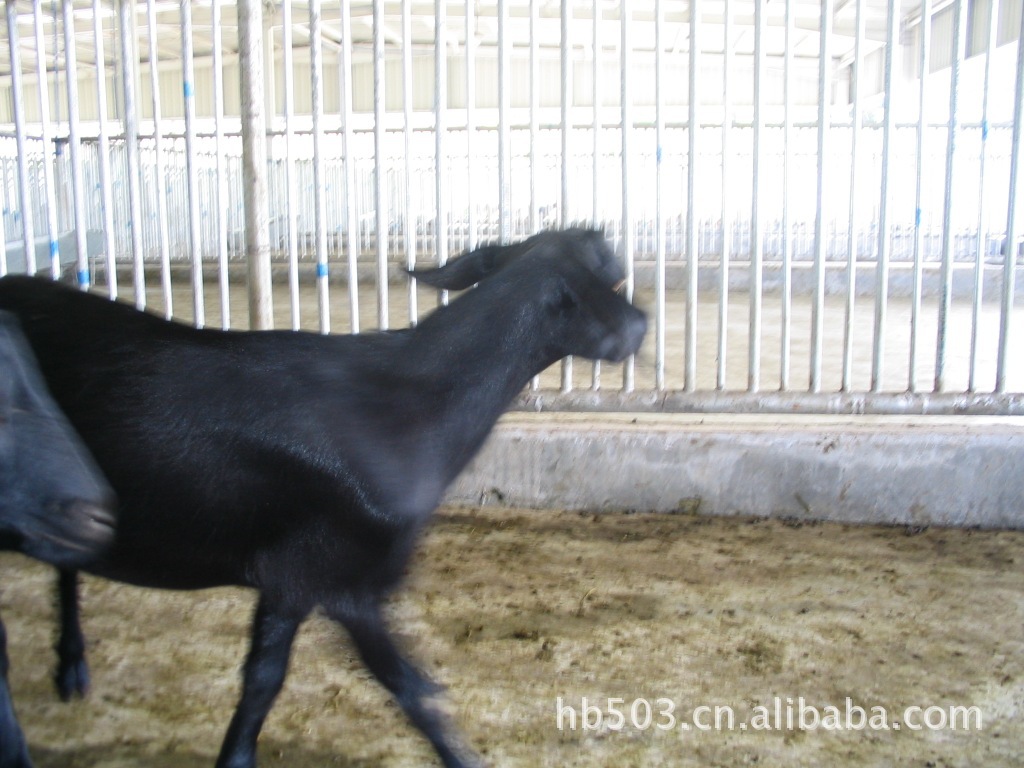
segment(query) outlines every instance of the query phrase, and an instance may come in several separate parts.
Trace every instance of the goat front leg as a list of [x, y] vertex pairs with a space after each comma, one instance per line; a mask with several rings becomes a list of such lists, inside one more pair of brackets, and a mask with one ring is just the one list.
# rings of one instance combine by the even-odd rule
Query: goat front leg
[[78, 571], [59, 570], [58, 594], [60, 621], [60, 630], [56, 648], [58, 656], [58, 666], [55, 679], [60, 698], [64, 701], [68, 701], [75, 695], [84, 696], [88, 691], [90, 683], [89, 672], [85, 654], [85, 642], [80, 623], [78, 583]]
[[10, 694], [8, 679], [9, 664], [6, 649], [6, 633], [2, 621], [0, 621], [0, 768], [31, 768], [31, 762], [28, 755], [24, 737], [16, 718]]
[[413, 725], [427, 737], [446, 768], [471, 768], [482, 765], [478, 757], [459, 741], [443, 712], [431, 701], [442, 689], [426, 677], [400, 653], [387, 629], [379, 603], [348, 605], [336, 608], [325, 606], [329, 616], [344, 626], [349, 633], [363, 661], [371, 672], [392, 694]]
[[285, 680], [291, 648], [298, 628], [306, 615], [282, 610], [261, 594], [254, 619], [249, 653], [243, 669], [243, 686], [240, 700], [229, 727], [215, 768], [255, 768], [257, 738], [267, 715]]

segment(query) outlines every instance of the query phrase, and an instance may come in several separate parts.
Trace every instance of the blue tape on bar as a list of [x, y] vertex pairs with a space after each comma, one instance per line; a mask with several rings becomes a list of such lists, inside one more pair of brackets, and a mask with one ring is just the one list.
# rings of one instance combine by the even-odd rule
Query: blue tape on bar
[[193, 86], [191, 82], [186, 80], [183, 85], [184, 95], [185, 99], [191, 98], [194, 94], [194, 90]]
[[922, 218], [922, 212], [920, 208], [917, 208], [915, 215], [915, 226], [920, 227]]
[[658, 165], [662, 162], [662, 157], [663, 151], [661, 146], [659, 145], [657, 148], [657, 152], [656, 157]]
[[316, 266], [316, 276], [319, 278], [328, 276], [328, 264], [324, 263], [318, 263]]
[[57, 241], [51, 239], [50, 244], [50, 254], [51, 258], [56, 258], [59, 254], [59, 246]]
[[989, 130], [989, 122], [987, 119], [982, 121], [982, 139], [987, 141]]
[[77, 278], [79, 286], [89, 286], [91, 281], [90, 280], [90, 274], [88, 269], [83, 270], [79, 270], [77, 273]]

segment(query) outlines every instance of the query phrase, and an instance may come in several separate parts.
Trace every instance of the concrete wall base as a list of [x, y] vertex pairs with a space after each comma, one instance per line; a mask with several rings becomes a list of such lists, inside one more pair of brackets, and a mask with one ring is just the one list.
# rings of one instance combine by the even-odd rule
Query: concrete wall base
[[1024, 418], [859, 416], [855, 417], [511, 413], [499, 423], [485, 447], [449, 491], [448, 502], [601, 511], [652, 511], [680, 514], [747, 515], [863, 523], [1024, 528]]

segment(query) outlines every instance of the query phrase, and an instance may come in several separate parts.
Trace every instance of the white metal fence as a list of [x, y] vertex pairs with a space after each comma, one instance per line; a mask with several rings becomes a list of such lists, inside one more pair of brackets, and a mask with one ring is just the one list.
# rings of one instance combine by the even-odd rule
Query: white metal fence
[[[394, 323], [391, 296], [404, 297], [410, 321], [419, 311], [415, 292], [395, 284], [406, 264], [442, 261], [482, 241], [516, 239], [544, 227], [584, 221], [602, 226], [621, 248], [635, 293], [654, 319], [650, 348], [614, 375], [564, 366], [553, 391], [533, 391], [527, 402], [547, 407], [1024, 413], [1024, 363], [1015, 351], [1023, 324], [1017, 298], [1020, 251], [1021, 0], [900, 3], [717, 0], [713, 2], [585, 0], [555, 4], [526, 0], [415, 3], [285, 2], [248, 27], [246, 11], [262, 14], [265, 2], [7, 1], [7, 69], [0, 71], [0, 122], [0, 183], [5, 241], [0, 270], [59, 272], [49, 254], [74, 264], [78, 279], [146, 307], [156, 287], [163, 310], [206, 325], [206, 279], [213, 276], [220, 295], [219, 324], [230, 325], [229, 296], [260, 282], [248, 258], [254, 251], [277, 266], [291, 327], [310, 327], [300, 307], [316, 302], [315, 329], [360, 329], [368, 300], [381, 327]], [[256, 130], [267, 157], [253, 169], [243, 162], [244, 130]], [[255, 232], [246, 245], [246, 193], [265, 188]], [[179, 281], [190, 287], [191, 307], [174, 296]], [[254, 49], [240, 44], [245, 29], [263, 39]], [[263, 70], [255, 92], [241, 75]]]
[[[1008, 125], [990, 131], [984, 156], [991, 167], [983, 179], [980, 169], [980, 125], [963, 130], [962, 186], [953, 210], [953, 259], [959, 263], [973, 263], [979, 250], [987, 264], [1001, 264], [1006, 225], [995, 212], [1006, 210], [1010, 159]], [[406, 231], [419, 233], [418, 251], [424, 258], [436, 256], [435, 222], [436, 190], [432, 135], [417, 135], [418, 151], [411, 159], [397, 154], [385, 158], [384, 170], [390, 253], [402, 255]], [[146, 261], [156, 261], [160, 251], [157, 178], [162, 180], [171, 261], [188, 261], [188, 192], [185, 144], [179, 137], [166, 137], [159, 177], [152, 139], [140, 137], [143, 256]], [[199, 138], [196, 148], [201, 222], [201, 258], [216, 261], [221, 218], [229, 236], [229, 258], [241, 257], [243, 219], [241, 148], [236, 132], [225, 137], [224, 154], [228, 202], [222, 215], [215, 204], [218, 185], [217, 153], [211, 140]], [[841, 147], [830, 159], [836, 190], [829, 198], [835, 210], [828, 221], [824, 258], [831, 262], [846, 262], [852, 246], [859, 260], [874, 261], [878, 244], [877, 201], [862, 191], [855, 203], [867, 207], [871, 214], [852, 222], [844, 215], [851, 204], [850, 127], [833, 126]], [[449, 252], [463, 251], [472, 242], [500, 238], [495, 158], [473, 156], [474, 194], [470, 199], [468, 182], [447, 190]], [[537, 152], [538, 211], [535, 220], [545, 227], [564, 221], [595, 221], [621, 239], [621, 187], [602, 192], [597, 204], [577, 199], [566, 217], [560, 213], [559, 189], [562, 160], [558, 132], [551, 129], [535, 140], [549, 147]], [[728, 186], [731, 210], [702, 211], [698, 224], [698, 252], [701, 262], [718, 263], [726, 244], [734, 261], [751, 253], [751, 221], [741, 202], [750, 202], [750, 131], [739, 129], [735, 138], [748, 144], [746, 151], [732, 156], [730, 161], [747, 166]], [[926, 266], [942, 262], [942, 186], [923, 190], [934, 198], [922, 208], [922, 223], [916, 225], [913, 207], [906, 205], [890, 234], [893, 262], [914, 261], [917, 231], [921, 231], [920, 255]], [[780, 262], [787, 248], [794, 259], [808, 261], [815, 257], [814, 199], [790, 204], [799, 213], [790, 229], [784, 227], [781, 195], [768, 201], [774, 207], [763, 235], [764, 258]], [[354, 216], [361, 257], [368, 258], [376, 241], [375, 172], [372, 137], [356, 134]], [[660, 162], [674, 200], [663, 206], [676, 212], [663, 220], [664, 253], [669, 261], [685, 262], [687, 241], [684, 191], [687, 157], [663, 151]], [[288, 250], [288, 163], [284, 141], [273, 138], [266, 178], [270, 189], [271, 242], [275, 258], [284, 260]], [[349, 212], [344, 199], [345, 157], [328, 155], [325, 163], [326, 215], [329, 260], [344, 257]], [[123, 260], [131, 249], [124, 140], [117, 136], [108, 147], [114, 210], [113, 251]], [[312, 158], [294, 158], [297, 245], [299, 261], [312, 261], [315, 230]], [[649, 194], [635, 201], [637, 211], [633, 237], [638, 260], [653, 260], [658, 250], [657, 198]], [[28, 170], [34, 222], [46, 222], [48, 211], [41, 147], [33, 136], [28, 141]], [[73, 230], [72, 210], [60, 200], [70, 195], [67, 154], [59, 144], [50, 162], [57, 184], [57, 232]], [[594, 168], [618, 170], [619, 156], [611, 151], [595, 157], [577, 153], [569, 157], [569, 175], [583, 189], [594, 186]], [[0, 139], [0, 181], [6, 200], [18, 201], [19, 157], [15, 139]], [[700, 164], [711, 170], [704, 195], [711, 199], [722, 199], [720, 136], [708, 136], [716, 142], [713, 153], [704, 148]], [[86, 138], [81, 145], [85, 189], [101, 189], [98, 142]], [[512, 198], [512, 237], [523, 237], [534, 231], [528, 194]], [[451, 135], [458, 148], [447, 157], [453, 179], [468, 179], [470, 164], [464, 130]], [[89, 231], [103, 231], [103, 196], [86, 196], [86, 224]], [[3, 213], [7, 240], [20, 243], [22, 232], [21, 207], [5, 206]], [[653, 176], [659, 163], [656, 151], [644, 149], [633, 158], [639, 178]], [[530, 190], [528, 157], [514, 156], [513, 165], [524, 177], [512, 189]], [[811, 154], [792, 175], [813, 183], [815, 157]], [[878, 189], [878, 164], [872, 161], [860, 186]], [[913, 155], [893, 171], [896, 178], [914, 179]], [[767, 163], [783, 174], [784, 148], [768, 153]], [[815, 141], [814, 127], [794, 131], [798, 145]], [[946, 158], [936, 152], [925, 159], [926, 166], [940, 167]], [[634, 130], [640, 144], [653, 144], [646, 127]], [[404, 209], [409, 190], [419, 202], [414, 212]], [[686, 146], [685, 128], [666, 143]], [[986, 202], [983, 221], [977, 209], [983, 182]], [[590, 132], [576, 131], [583, 145], [589, 143]], [[720, 132], [721, 126], [706, 126], [704, 133]], [[487, 131], [477, 131], [485, 142], [492, 140]], [[913, 188], [902, 198], [913, 200]]]

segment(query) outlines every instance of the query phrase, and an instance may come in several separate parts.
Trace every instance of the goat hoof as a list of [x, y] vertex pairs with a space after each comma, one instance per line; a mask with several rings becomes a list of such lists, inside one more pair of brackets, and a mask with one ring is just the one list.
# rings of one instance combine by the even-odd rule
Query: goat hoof
[[59, 695], [62, 701], [67, 702], [76, 696], [83, 697], [89, 692], [90, 681], [87, 663], [83, 658], [78, 661], [61, 665], [56, 676], [56, 682]]

